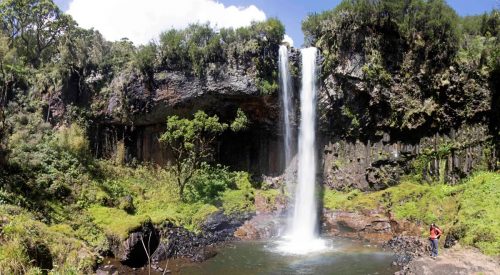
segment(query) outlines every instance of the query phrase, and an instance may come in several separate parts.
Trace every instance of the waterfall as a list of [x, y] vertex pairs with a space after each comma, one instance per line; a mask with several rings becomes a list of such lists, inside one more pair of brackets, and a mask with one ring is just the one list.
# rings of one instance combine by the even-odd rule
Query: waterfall
[[317, 66], [316, 62], [317, 58], [317, 49], [312, 47], [301, 50], [302, 64], [302, 85], [300, 97], [300, 112], [301, 116], [298, 142], [298, 173], [297, 184], [295, 188], [293, 215], [291, 223], [288, 229], [287, 241], [282, 244], [280, 250], [290, 253], [299, 254], [303, 254], [324, 249], [324, 244], [322, 240], [318, 238], [317, 222], [318, 222], [316, 187], [316, 146], [315, 142], [316, 136], [316, 98]]
[[284, 141], [285, 163], [285, 180], [288, 191], [291, 191], [291, 184], [292, 180], [290, 171], [289, 166], [291, 162], [292, 156], [292, 137], [293, 135], [291, 127], [291, 121], [294, 116], [294, 114], [291, 97], [292, 97], [292, 88], [290, 75], [290, 71], [288, 59], [288, 48], [282, 44], [279, 49], [279, 70], [280, 86], [282, 101], [283, 111]]

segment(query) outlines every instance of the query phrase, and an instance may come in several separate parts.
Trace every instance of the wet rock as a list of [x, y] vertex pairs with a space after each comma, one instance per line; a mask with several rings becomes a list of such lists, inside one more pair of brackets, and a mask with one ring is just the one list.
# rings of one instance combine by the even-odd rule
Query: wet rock
[[242, 226], [238, 228], [234, 234], [234, 236], [240, 239], [245, 240], [263, 240], [272, 238], [278, 236], [280, 232], [280, 228], [284, 227], [284, 220], [273, 214], [262, 214], [254, 217], [250, 220], [245, 222]]
[[152, 262], [159, 262], [171, 257], [181, 257], [188, 258], [194, 261], [201, 261], [214, 256], [215, 250], [208, 248], [217, 243], [229, 241], [234, 239], [234, 231], [243, 224], [245, 220], [250, 218], [251, 214], [238, 214], [227, 216], [221, 210], [208, 217], [201, 227], [202, 231], [200, 234], [196, 234], [185, 229], [185, 228], [176, 226], [170, 222], [165, 222], [159, 229], [161, 241], [152, 257]]
[[277, 189], [283, 186], [284, 184], [284, 180], [285, 180], [283, 175], [274, 177], [270, 176], [262, 175], [262, 183], [263, 187], [269, 188], [272, 189]]
[[392, 224], [394, 221], [389, 218], [382, 210], [375, 210], [362, 213], [360, 212], [336, 211], [325, 210], [323, 216], [323, 229], [325, 233], [332, 235], [364, 239], [376, 242], [382, 242], [391, 238], [394, 232]]
[[399, 184], [400, 177], [403, 173], [403, 170], [398, 162], [389, 160], [382, 161], [377, 161], [372, 163], [370, 167], [366, 169], [366, 179], [369, 185], [372, 190], [382, 190], [395, 185]]
[[458, 237], [453, 234], [448, 234], [446, 237], [444, 245], [445, 248], [450, 248], [454, 246], [458, 243]]
[[392, 250], [395, 254], [396, 259], [395, 264], [399, 266], [403, 266], [407, 264], [415, 258], [420, 257], [426, 255], [427, 248], [427, 244], [426, 240], [418, 237], [408, 236], [397, 236], [384, 243], [383, 247]]
[[237, 228], [241, 226], [245, 221], [249, 219], [252, 215], [248, 213], [239, 213], [231, 215], [225, 215], [222, 211], [218, 211], [210, 216], [206, 220], [201, 227], [203, 232], [203, 236], [211, 242], [221, 242], [226, 241], [232, 239], [233, 235]]
[[117, 268], [113, 265], [103, 265], [105, 266], [100, 266], [96, 271], [96, 275], [118, 275], [119, 273], [118, 268]]
[[500, 274], [500, 264], [496, 258], [487, 256], [474, 249], [467, 249], [457, 247], [443, 251], [440, 251], [439, 255], [435, 260], [427, 256], [415, 258], [408, 264], [403, 267], [399, 274], [410, 275], [458, 275], [481, 274]]
[[202, 262], [206, 260], [214, 257], [217, 255], [217, 251], [212, 247], [208, 246], [209, 247], [204, 247], [200, 249], [196, 252], [192, 258], [192, 261], [197, 262]]
[[254, 204], [256, 209], [256, 215], [264, 214], [268, 214], [272, 213], [276, 215], [282, 215], [286, 210], [288, 203], [286, 196], [280, 194], [275, 197], [270, 198], [258, 193], [255, 196], [255, 200]]

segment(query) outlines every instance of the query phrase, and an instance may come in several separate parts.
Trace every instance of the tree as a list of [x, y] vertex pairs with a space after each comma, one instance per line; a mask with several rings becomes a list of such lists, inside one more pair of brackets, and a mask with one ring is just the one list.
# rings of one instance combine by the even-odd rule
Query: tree
[[[167, 120], [167, 128], [160, 138], [160, 142], [168, 146], [174, 157], [173, 172], [176, 178], [179, 189], [179, 197], [184, 200], [184, 192], [185, 188], [204, 161], [210, 161], [213, 156], [213, 146], [216, 138], [229, 128], [228, 124], [220, 122], [218, 115], [208, 116], [204, 111], [197, 111], [194, 115], [193, 119], [181, 118], [177, 116], [170, 116]], [[242, 122], [247, 120], [242, 111], [238, 111], [238, 127], [233, 127], [237, 130], [243, 129]]]
[[9, 91], [12, 91], [15, 85], [16, 81], [20, 81], [19, 75], [21, 75], [23, 70], [22, 64], [20, 65], [15, 49], [9, 48], [8, 37], [4, 35], [0, 31], [0, 165], [6, 159], [6, 146], [7, 130], [8, 126], [6, 120], [5, 109], [8, 103]]
[[68, 15], [63, 14], [54, 2], [50, 0], [4, 0], [0, 2], [0, 16], [3, 29], [8, 33], [11, 45], [17, 48], [19, 54], [25, 57], [34, 67], [38, 67], [45, 60], [50, 58], [58, 39], [66, 30], [73, 21]]
[[154, 76], [154, 70], [156, 62], [156, 54], [157, 52], [156, 45], [152, 43], [144, 46], [140, 46], [137, 51], [135, 55], [135, 63], [145, 78], [149, 86], [150, 90], [152, 90], [152, 84]]

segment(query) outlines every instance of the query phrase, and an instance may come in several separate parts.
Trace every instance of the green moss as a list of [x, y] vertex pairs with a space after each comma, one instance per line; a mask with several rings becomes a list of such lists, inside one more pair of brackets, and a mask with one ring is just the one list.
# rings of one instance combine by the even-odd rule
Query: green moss
[[334, 190], [326, 189], [323, 193], [323, 204], [325, 208], [333, 210], [340, 210], [347, 206], [347, 202], [348, 202], [346, 193], [340, 192]]
[[75, 233], [71, 227], [65, 225], [53, 226], [49, 226], [37, 220], [30, 214], [24, 210], [11, 206], [0, 206], [0, 216], [2, 220], [7, 221], [1, 228], [2, 237], [0, 240], [0, 274], [21, 274], [35, 272], [37, 268], [33, 266], [34, 262], [30, 255], [29, 251], [37, 251], [40, 246], [46, 247], [51, 255], [53, 260], [54, 272], [59, 272], [63, 273], [70, 268], [76, 271], [74, 273], [85, 273], [92, 272], [97, 260], [97, 255], [90, 249], [86, 243], [76, 238]]
[[466, 244], [475, 246], [481, 249], [486, 254], [496, 255], [500, 254], [500, 196], [500, 173], [487, 173], [483, 172], [476, 175], [467, 182], [467, 187], [464, 191], [460, 201], [460, 209], [458, 212], [458, 219], [457, 228], [461, 227], [464, 232], [463, 241]]
[[228, 190], [223, 193], [222, 198], [222, 206], [226, 214], [249, 212], [254, 211], [255, 209], [253, 201], [254, 200], [254, 196], [253, 192], [250, 192], [246, 190]]
[[269, 203], [274, 204], [276, 200], [276, 198], [282, 193], [277, 189], [269, 189], [265, 190], [257, 190], [255, 191], [255, 195], [259, 195], [264, 197]]
[[88, 209], [96, 224], [104, 229], [107, 234], [113, 235], [123, 239], [127, 238], [128, 234], [135, 229], [139, 228], [141, 225], [149, 220], [148, 217], [142, 216], [131, 215], [123, 210], [114, 208], [105, 207], [97, 205], [94, 205]]
[[371, 209], [377, 207], [378, 199], [375, 197], [379, 194], [375, 193], [369, 193], [363, 194], [360, 190], [355, 190], [348, 192], [342, 192], [333, 190], [325, 189], [323, 195], [323, 201], [324, 205], [327, 209], [352, 211], [366, 209]]

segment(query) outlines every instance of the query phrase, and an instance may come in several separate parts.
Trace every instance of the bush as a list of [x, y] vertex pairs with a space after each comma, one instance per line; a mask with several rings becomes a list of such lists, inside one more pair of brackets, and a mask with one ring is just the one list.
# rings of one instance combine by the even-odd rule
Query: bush
[[35, 272], [37, 268], [41, 269], [54, 268], [53, 271], [58, 272], [63, 272], [68, 269], [72, 269], [79, 273], [83, 273], [92, 272], [97, 260], [97, 255], [91, 251], [87, 245], [74, 237], [74, 232], [69, 228], [62, 230], [56, 228], [52, 228], [36, 220], [32, 216], [22, 209], [14, 207], [0, 206], [0, 216], [8, 222], [1, 227], [2, 237], [0, 241], [0, 273], [4, 274], [23, 274], [27, 272]]
[[200, 169], [197, 170], [192, 180], [192, 184], [187, 185], [187, 195], [186, 193], [187, 200], [192, 202], [199, 201], [211, 202], [219, 198], [219, 195], [227, 189], [233, 189], [236, 187], [234, 181], [233, 173], [229, 172], [227, 167], [219, 165], [212, 166], [205, 163], [203, 163]]
[[282, 41], [284, 34], [284, 27], [280, 21], [276, 19], [270, 19], [263, 22], [254, 22], [251, 26], [235, 29], [221, 29], [217, 32], [212, 29], [208, 24], [193, 24], [183, 30], [170, 30], [161, 34], [159, 47], [162, 67], [174, 70], [180, 70], [193, 73], [195, 75], [201, 77], [206, 76], [208, 65], [213, 63], [238, 64], [248, 68], [250, 60], [257, 68], [258, 77], [266, 80], [270, 82], [274, 80], [274, 72], [276, 65], [278, 46]]
[[89, 151], [89, 143], [86, 134], [85, 130], [77, 124], [72, 124], [68, 127], [64, 126], [57, 130], [54, 138], [55, 146], [77, 156], [85, 156]]

